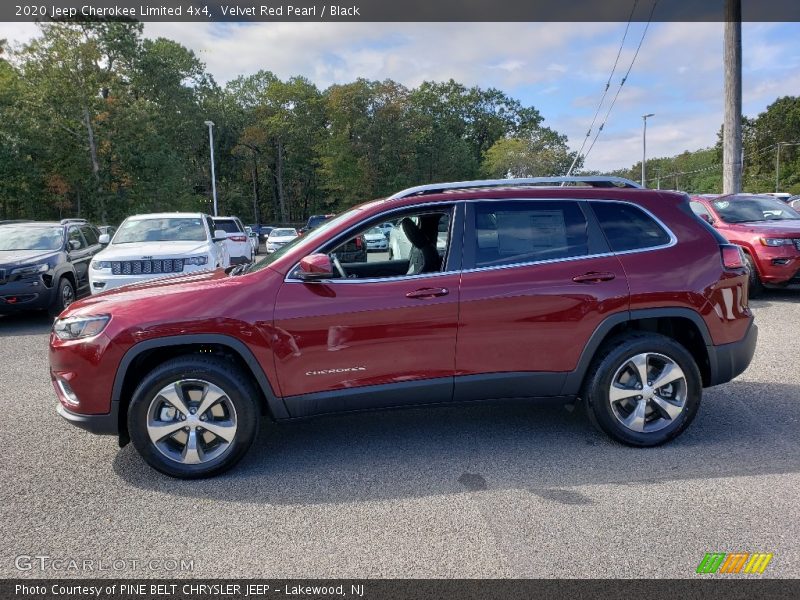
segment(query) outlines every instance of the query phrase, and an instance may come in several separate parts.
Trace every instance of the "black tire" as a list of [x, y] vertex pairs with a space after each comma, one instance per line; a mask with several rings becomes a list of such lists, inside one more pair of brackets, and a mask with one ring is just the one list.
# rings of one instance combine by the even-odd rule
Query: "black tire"
[[[193, 479], [215, 476], [233, 467], [247, 452], [257, 437], [260, 416], [257, 404], [257, 392], [250, 377], [230, 360], [209, 356], [191, 355], [176, 358], [161, 365], [146, 375], [134, 392], [127, 414], [127, 424], [132, 443], [144, 460], [152, 467], [169, 476], [182, 479]], [[236, 426], [235, 435], [220, 455], [199, 464], [187, 464], [168, 458], [150, 438], [147, 425], [152, 403], [157, 402], [158, 393], [166, 386], [182, 380], [201, 380], [219, 387], [226, 394], [223, 398], [233, 406]]]
[[56, 317], [70, 304], [75, 301], [76, 296], [74, 287], [71, 281], [66, 277], [62, 277], [59, 281], [53, 302], [49, 310], [51, 316]]
[[[671, 338], [655, 333], [630, 333], [610, 340], [602, 346], [592, 363], [582, 394], [590, 421], [599, 429], [614, 439], [627, 445], [641, 447], [657, 446], [672, 440], [683, 432], [695, 417], [702, 398], [702, 379], [694, 358], [686, 348]], [[663, 423], [663, 428], [656, 431], [635, 431], [625, 426], [616, 414], [609, 398], [614, 376], [634, 357], [643, 354], [653, 354], [656, 358], [665, 357], [675, 363], [682, 370], [685, 384], [677, 383], [684, 390], [685, 398], [681, 412], [673, 419], [664, 418], [659, 422], [653, 421], [654, 426]], [[644, 401], [650, 411], [650, 418], [657, 418], [661, 413], [653, 403]]]
[[748, 296], [751, 298], [756, 298], [762, 295], [764, 291], [764, 286], [760, 279], [753, 260], [751, 256], [745, 253], [745, 260], [749, 275], [748, 287], [749, 291]]

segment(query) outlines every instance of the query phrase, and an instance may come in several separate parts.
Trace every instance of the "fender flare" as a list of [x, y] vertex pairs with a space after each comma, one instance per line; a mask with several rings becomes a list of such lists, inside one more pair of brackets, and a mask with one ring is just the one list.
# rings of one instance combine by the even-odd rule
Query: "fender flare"
[[225, 346], [238, 354], [244, 361], [254, 377], [257, 384], [266, 398], [268, 407], [273, 417], [277, 420], [285, 419], [289, 417], [288, 413], [282, 399], [276, 396], [268, 379], [263, 369], [247, 345], [240, 340], [229, 335], [221, 334], [187, 334], [155, 338], [137, 343], [127, 350], [118, 366], [113, 385], [111, 402], [119, 404], [121, 400], [123, 386], [128, 370], [135, 359], [144, 352], [155, 349], [173, 346], [212, 344]]
[[[674, 317], [688, 319], [696, 326], [702, 337], [706, 347], [713, 346], [713, 342], [705, 322], [697, 312], [689, 308], [673, 307], [666, 308], [640, 309], [615, 313], [605, 318], [594, 331], [582, 351], [575, 370], [568, 374], [562, 389], [562, 395], [571, 396], [576, 396], [580, 394], [580, 389], [593, 359], [602, 342], [614, 327], [623, 323], [645, 319]], [[714, 352], [708, 352], [712, 377], [717, 369]]]

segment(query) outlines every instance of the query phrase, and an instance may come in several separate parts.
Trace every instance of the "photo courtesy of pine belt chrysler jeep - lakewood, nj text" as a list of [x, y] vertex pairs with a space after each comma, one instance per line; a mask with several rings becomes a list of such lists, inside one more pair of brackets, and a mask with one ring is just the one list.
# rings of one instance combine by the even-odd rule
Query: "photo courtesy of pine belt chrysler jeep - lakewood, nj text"
[[[495, 399], [557, 397], [582, 404], [592, 422], [617, 441], [633, 446], [656, 446], [677, 437], [695, 418], [704, 388], [727, 382], [746, 369], [755, 351], [757, 331], [748, 302], [748, 270], [741, 250], [693, 213], [686, 194], [644, 189], [629, 180], [607, 177], [571, 177], [461, 182], [420, 186], [358, 206], [328, 220], [253, 264], [212, 269], [124, 286], [74, 302], [56, 319], [50, 341], [50, 369], [61, 416], [93, 433], [117, 435], [122, 446], [130, 440], [147, 463], [165, 474], [182, 478], [206, 477], [228, 470], [248, 451], [259, 431], [259, 419], [290, 420], [333, 412]], [[407, 255], [376, 261], [348, 250], [372, 228], [390, 222], [401, 228], [411, 247]]]

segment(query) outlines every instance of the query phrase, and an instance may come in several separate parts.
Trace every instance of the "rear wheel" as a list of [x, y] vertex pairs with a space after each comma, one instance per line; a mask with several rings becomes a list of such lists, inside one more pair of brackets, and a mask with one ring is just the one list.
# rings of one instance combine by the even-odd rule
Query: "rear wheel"
[[632, 446], [656, 446], [677, 437], [694, 419], [702, 397], [702, 386], [700, 374], [694, 359], [685, 347], [670, 338], [658, 334], [636, 333], [614, 339], [604, 346], [593, 363], [583, 394], [590, 418], [596, 426], [616, 440]]
[[760, 279], [753, 260], [751, 256], [745, 253], [745, 259], [748, 270], [749, 284], [749, 298], [755, 298], [761, 295], [765, 289]]
[[256, 404], [256, 392], [248, 376], [227, 359], [199, 356], [187, 356], [168, 361], [148, 374], [134, 392], [127, 416], [131, 440], [139, 453], [149, 465], [161, 472], [174, 477], [188, 479], [207, 477], [222, 473], [238, 462], [252, 445], [258, 432], [259, 414]]

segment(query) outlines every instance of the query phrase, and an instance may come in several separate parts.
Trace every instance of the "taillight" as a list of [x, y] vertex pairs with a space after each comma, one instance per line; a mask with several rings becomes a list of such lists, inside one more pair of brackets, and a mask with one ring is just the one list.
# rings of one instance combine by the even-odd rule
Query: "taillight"
[[722, 262], [726, 269], [740, 269], [745, 267], [742, 252], [739, 246], [733, 245], [721, 245]]
[[357, 249], [361, 249], [362, 247], [362, 242], [360, 237], [357, 237], [355, 240], [355, 245]]
[[241, 236], [235, 235], [237, 236], [229, 236], [228, 239], [235, 242], [243, 242], [247, 241], [247, 237], [245, 236]]

